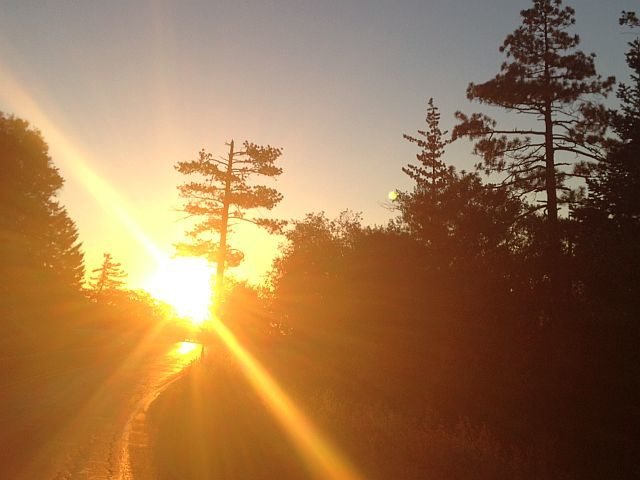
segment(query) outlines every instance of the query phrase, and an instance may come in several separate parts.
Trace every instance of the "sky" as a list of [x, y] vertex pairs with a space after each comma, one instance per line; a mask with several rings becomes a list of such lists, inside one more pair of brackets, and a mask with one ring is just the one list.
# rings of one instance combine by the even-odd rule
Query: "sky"
[[[497, 47], [520, 23], [519, 11], [530, 6], [529, 0], [263, 1], [130, 1], [0, 0], [0, 110], [31, 121], [49, 143], [51, 157], [66, 181], [60, 198], [78, 227], [88, 271], [99, 266], [103, 252], [110, 252], [128, 273], [131, 287], [142, 287], [161, 257], [170, 255], [187, 228], [176, 188], [183, 180], [173, 167], [178, 161], [194, 159], [201, 148], [223, 156], [231, 139], [284, 148], [280, 163], [285, 173], [273, 184], [285, 197], [272, 214], [276, 218], [299, 219], [309, 212], [325, 211], [331, 218], [346, 208], [362, 213], [365, 223], [384, 224], [393, 214], [385, 207], [389, 190], [412, 188], [401, 167], [414, 160], [415, 148], [401, 137], [423, 127], [427, 99], [432, 96], [442, 112], [442, 127], [451, 129], [455, 110], [478, 111], [464, 96], [468, 82], [484, 82], [496, 74], [503, 59]], [[628, 78], [623, 54], [632, 36], [616, 23], [621, 10], [640, 10], [639, 0], [576, 0], [564, 3], [576, 8], [576, 32], [581, 35], [583, 51], [597, 53], [596, 64], [600, 74]], [[282, 239], [251, 229], [242, 229], [231, 242], [245, 252], [245, 261], [236, 274], [257, 283], [264, 277]], [[476, 161], [467, 142], [449, 146], [445, 160], [460, 169], [469, 169]]]

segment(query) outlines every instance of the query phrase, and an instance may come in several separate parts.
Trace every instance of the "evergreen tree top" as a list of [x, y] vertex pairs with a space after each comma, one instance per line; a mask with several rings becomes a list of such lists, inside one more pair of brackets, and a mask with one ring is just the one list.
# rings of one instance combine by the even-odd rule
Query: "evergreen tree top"
[[614, 77], [603, 78], [595, 72], [595, 53], [587, 54], [577, 49], [580, 39], [578, 35], [570, 33], [569, 29], [575, 24], [575, 10], [569, 6], [563, 7], [561, 0], [534, 0], [532, 7], [521, 11], [522, 23], [515, 31], [507, 36], [500, 48], [507, 58], [496, 77], [482, 84], [470, 84], [467, 91], [468, 98], [492, 105], [534, 113], [542, 111], [547, 103], [570, 104], [587, 95], [607, 93], [615, 81]]

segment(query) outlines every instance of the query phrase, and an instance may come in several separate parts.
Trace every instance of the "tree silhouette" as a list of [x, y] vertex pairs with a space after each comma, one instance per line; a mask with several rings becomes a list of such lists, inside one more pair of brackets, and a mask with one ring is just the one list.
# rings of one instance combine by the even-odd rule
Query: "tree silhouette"
[[522, 25], [506, 38], [500, 49], [507, 57], [496, 77], [482, 84], [470, 83], [466, 96], [471, 100], [505, 109], [509, 112], [526, 115], [541, 123], [540, 128], [532, 127], [499, 128], [496, 121], [483, 114], [475, 113], [469, 116], [458, 111], [456, 115], [461, 123], [454, 128], [453, 138], [465, 136], [476, 141], [474, 152], [483, 156], [485, 172], [502, 174], [501, 185], [511, 186], [523, 194], [544, 192], [547, 223], [547, 256], [550, 276], [554, 283], [561, 248], [558, 215], [558, 201], [568, 200], [567, 196], [559, 196], [558, 191], [569, 192], [566, 178], [582, 172], [570, 170], [571, 161], [560, 153], [597, 160], [602, 158], [603, 152], [601, 148], [606, 127], [606, 109], [595, 100], [609, 92], [614, 82], [613, 76], [603, 80], [595, 71], [594, 54], [588, 55], [577, 49], [579, 37], [568, 32], [575, 22], [573, 8], [562, 6], [561, 0], [534, 0], [531, 8], [521, 11]]
[[282, 173], [282, 169], [275, 165], [282, 152], [281, 149], [268, 146], [264, 147], [245, 141], [242, 150], [236, 151], [233, 139], [229, 144], [229, 151], [227, 157], [216, 157], [202, 149], [196, 160], [178, 162], [175, 167], [177, 171], [186, 176], [196, 175], [199, 179], [195, 181], [188, 181], [178, 187], [181, 196], [185, 201], [183, 211], [200, 221], [186, 234], [193, 240], [188, 243], [181, 243], [177, 245], [179, 253], [206, 257], [217, 264], [216, 277], [216, 294], [219, 300], [223, 292], [224, 274], [226, 266], [235, 266], [241, 262], [243, 253], [228, 246], [228, 235], [232, 230], [233, 225], [239, 222], [248, 222], [273, 232], [278, 231], [283, 222], [252, 215], [249, 213], [260, 208], [270, 210], [282, 200], [282, 196], [276, 189], [261, 185], [253, 185], [249, 182], [255, 177], [276, 177]]
[[634, 11], [622, 11], [621, 18], [620, 16], [619, 23], [621, 25], [626, 25], [630, 27], [640, 27], [640, 20], [637, 15]]
[[440, 114], [438, 108], [434, 105], [433, 98], [429, 98], [426, 116], [427, 130], [418, 130], [418, 138], [404, 133], [403, 137], [410, 142], [415, 144], [423, 150], [415, 156], [421, 165], [410, 164], [401, 170], [416, 182], [416, 187], [421, 190], [427, 190], [435, 200], [438, 191], [446, 182], [451, 171], [441, 159], [444, 154], [444, 148], [450, 141], [444, 137], [447, 133], [440, 130]]
[[78, 240], [78, 231], [76, 225], [70, 218], [64, 208], [57, 204], [53, 206], [49, 220], [50, 227], [45, 238], [46, 244], [46, 251], [50, 254], [44, 256], [43, 261], [49, 270], [55, 273], [56, 277], [65, 284], [71, 285], [75, 288], [79, 288], [83, 280], [85, 271], [83, 254], [81, 250], [81, 244]]
[[[617, 98], [621, 101], [619, 110], [611, 112], [612, 126], [620, 141], [613, 144], [606, 159], [599, 164], [596, 171], [600, 174], [590, 181], [589, 186], [592, 201], [599, 203], [598, 208], [607, 213], [609, 218], [617, 222], [620, 228], [624, 228], [621, 224], [640, 226], [640, 69], [640, 40], [637, 38], [628, 44], [629, 49], [626, 54], [626, 62], [631, 71], [631, 84], [620, 84], [617, 91]], [[619, 22], [634, 27], [640, 27], [640, 23], [633, 12], [624, 12]]]
[[[637, 38], [627, 44], [629, 48], [626, 54], [626, 62], [631, 71], [631, 85], [625, 84], [619, 84], [616, 97], [621, 101], [620, 110], [611, 112], [612, 124], [615, 131], [622, 143], [614, 146], [623, 146], [639, 141], [640, 137], [640, 39]], [[640, 28], [640, 21], [636, 16], [635, 12], [623, 12], [619, 20], [620, 25], [627, 25], [633, 28]]]
[[[626, 62], [631, 71], [631, 83], [618, 85], [617, 96], [620, 101], [619, 109], [610, 112], [612, 126], [619, 139], [611, 144], [607, 155], [592, 171], [592, 175], [587, 181], [589, 193], [587, 199], [573, 212], [580, 223], [578, 245], [578, 255], [589, 262], [581, 262], [590, 271], [585, 275], [590, 297], [602, 306], [613, 301], [603, 302], [603, 296], [615, 298], [618, 305], [627, 300], [635, 301], [637, 297], [636, 289], [640, 255], [637, 239], [640, 235], [640, 42], [637, 37], [628, 44], [629, 48], [626, 54]], [[623, 12], [619, 24], [640, 27], [634, 12]]]
[[396, 202], [402, 215], [402, 219], [412, 235], [429, 246], [433, 256], [430, 263], [434, 266], [448, 264], [448, 255], [444, 252], [449, 250], [452, 244], [448, 242], [449, 226], [443, 215], [443, 210], [451, 206], [450, 199], [446, 197], [445, 191], [452, 182], [455, 175], [453, 167], [447, 167], [442, 158], [444, 154], [444, 148], [450, 141], [442, 137], [448, 132], [442, 132], [440, 128], [440, 114], [431, 97], [428, 102], [426, 117], [426, 130], [418, 130], [418, 137], [404, 134], [404, 138], [420, 147], [421, 151], [416, 155], [419, 165], [410, 164], [401, 169], [416, 182], [412, 192], [400, 192]]
[[514, 221], [521, 214], [522, 204], [506, 190], [486, 188], [478, 174], [464, 172], [458, 173], [444, 162], [445, 147], [450, 141], [444, 137], [447, 133], [440, 130], [440, 114], [432, 99], [429, 99], [426, 118], [426, 129], [418, 131], [419, 137], [403, 135], [408, 140], [422, 148], [416, 156], [420, 164], [403, 167], [403, 171], [416, 181], [412, 192], [400, 192], [396, 202], [401, 213], [401, 222], [412, 236], [427, 246], [429, 268], [442, 272], [452, 267], [467, 264], [473, 258], [488, 257], [500, 249], [508, 249], [508, 241]]
[[100, 267], [92, 270], [93, 275], [90, 282], [92, 296], [97, 302], [112, 299], [115, 293], [119, 291], [124, 284], [124, 279], [126, 275], [122, 268], [120, 263], [114, 262], [111, 253], [103, 253], [103, 261]]
[[42, 296], [62, 288], [79, 289], [84, 274], [83, 257], [76, 227], [63, 206], [55, 198], [65, 182], [48, 154], [48, 147], [41, 134], [26, 121], [0, 112], [0, 161], [3, 171], [0, 177], [0, 259], [4, 272], [0, 279], [0, 295], [6, 301], [26, 296]]

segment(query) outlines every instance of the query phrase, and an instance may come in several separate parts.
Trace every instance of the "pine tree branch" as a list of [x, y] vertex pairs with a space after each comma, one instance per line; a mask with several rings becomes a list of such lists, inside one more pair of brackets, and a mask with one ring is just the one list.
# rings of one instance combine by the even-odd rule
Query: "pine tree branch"
[[584, 156], [592, 159], [598, 161], [602, 159], [602, 155], [598, 155], [597, 153], [593, 153], [575, 148], [559, 146], [555, 147], [555, 151], [562, 151], [574, 153], [579, 156]]

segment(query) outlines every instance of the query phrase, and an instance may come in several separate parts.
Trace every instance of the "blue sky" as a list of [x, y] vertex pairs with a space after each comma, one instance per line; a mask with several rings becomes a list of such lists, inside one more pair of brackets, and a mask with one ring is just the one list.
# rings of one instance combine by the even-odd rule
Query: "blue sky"
[[[172, 168], [176, 161], [194, 158], [200, 147], [222, 155], [230, 138], [283, 147], [283, 174], [276, 184], [286, 198], [274, 214], [285, 218], [300, 217], [306, 212], [324, 210], [332, 217], [345, 207], [362, 212], [367, 223], [385, 223], [390, 213], [382, 206], [390, 189], [411, 187], [400, 167], [413, 160], [415, 149], [401, 137], [422, 127], [426, 100], [432, 96], [442, 111], [444, 128], [452, 127], [454, 110], [475, 111], [464, 96], [467, 83], [485, 81], [496, 73], [503, 59], [497, 47], [520, 23], [519, 12], [531, 2], [510, 0], [446, 1], [250, 1], [98, 2], [5, 0], [0, 7], [0, 110], [31, 120], [50, 143], [52, 157], [67, 181], [61, 197], [79, 228], [90, 268], [97, 266], [103, 251], [110, 251], [129, 272], [132, 284], [140, 284], [151, 268], [149, 252], [128, 223], [133, 222], [159, 249], [169, 252], [186, 227], [175, 210], [181, 205], [175, 188], [182, 180]], [[625, 78], [624, 50], [632, 37], [616, 24], [621, 10], [640, 10], [640, 2], [580, 0], [566, 3], [574, 7], [583, 50], [596, 53], [600, 73]], [[245, 230], [236, 241], [246, 251], [247, 261], [241, 274], [256, 279], [268, 266], [278, 240]], [[127, 214], [127, 221], [96, 199], [101, 192], [71, 158], [70, 145], [83, 164], [104, 181]], [[469, 143], [450, 146], [446, 160], [462, 169], [474, 164]]]

